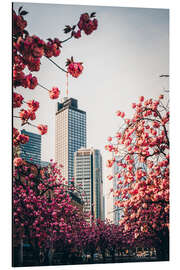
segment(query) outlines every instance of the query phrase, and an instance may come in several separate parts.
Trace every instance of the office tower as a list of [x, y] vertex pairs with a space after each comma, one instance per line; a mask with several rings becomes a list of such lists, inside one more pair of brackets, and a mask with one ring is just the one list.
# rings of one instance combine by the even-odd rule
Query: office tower
[[29, 136], [29, 141], [25, 144], [21, 144], [20, 149], [20, 154], [21, 158], [31, 163], [38, 164], [36, 165], [41, 165], [41, 135], [30, 132], [24, 129], [20, 132], [23, 134]]
[[90, 213], [95, 219], [100, 218], [102, 218], [103, 214], [102, 204], [103, 204], [102, 198], [103, 194], [102, 170], [102, 158], [99, 150], [96, 150], [92, 148], [90, 149], [80, 148], [74, 155], [74, 170], [75, 186], [81, 186], [81, 187], [85, 194], [85, 198], [84, 211], [86, 213]]
[[51, 162], [43, 161], [41, 159], [40, 166], [43, 167], [47, 167], [50, 163]]
[[63, 164], [62, 172], [63, 176], [68, 180], [68, 183], [70, 183], [72, 178], [74, 175], [74, 153], [82, 147], [86, 147], [86, 112], [82, 111], [83, 110], [78, 109], [78, 100], [71, 98], [65, 98], [62, 103], [57, 103], [57, 110], [55, 118], [55, 161], [59, 164]]

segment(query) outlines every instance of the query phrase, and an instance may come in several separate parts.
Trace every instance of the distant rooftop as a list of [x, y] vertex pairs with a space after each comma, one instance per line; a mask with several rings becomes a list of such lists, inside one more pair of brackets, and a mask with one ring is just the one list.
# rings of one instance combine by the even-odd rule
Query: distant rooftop
[[79, 109], [78, 108], [78, 100], [73, 98], [68, 98], [66, 97], [62, 99], [60, 103], [59, 101], [57, 104], [57, 110], [56, 114], [57, 114], [62, 111], [68, 108], [73, 110], [76, 111], [80, 112], [84, 114], [86, 114], [86, 112]]

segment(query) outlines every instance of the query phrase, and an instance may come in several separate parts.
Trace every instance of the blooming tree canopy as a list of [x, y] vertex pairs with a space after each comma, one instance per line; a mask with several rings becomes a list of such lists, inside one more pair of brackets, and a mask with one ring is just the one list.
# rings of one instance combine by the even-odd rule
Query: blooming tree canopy
[[166, 239], [165, 245], [168, 245], [169, 223], [169, 137], [168, 133], [169, 115], [168, 104], [166, 105], [161, 101], [165, 98], [161, 94], [158, 99], [154, 100], [150, 98], [145, 100], [143, 96], [139, 97], [139, 102], [131, 104], [134, 111], [133, 117], [130, 119], [125, 118], [125, 112], [117, 111], [117, 116], [123, 118], [123, 123], [114, 137], [108, 137], [109, 144], [105, 148], [112, 153], [112, 159], [107, 161], [107, 167], [111, 167], [115, 165], [118, 167], [118, 173], [115, 175], [109, 175], [107, 179], [111, 180], [115, 177], [118, 181], [117, 190], [113, 191], [116, 198], [116, 206], [123, 211], [123, 217], [119, 223], [124, 226], [124, 230], [129, 244], [140, 243], [143, 245], [154, 245], [157, 243], [165, 249], [162, 243]]
[[13, 212], [15, 229], [14, 234], [15, 239], [19, 239], [23, 238], [35, 248], [33, 249], [61, 248], [62, 250], [74, 248], [80, 245], [78, 234], [82, 225], [85, 220], [82, 212], [80, 212], [79, 208], [72, 203], [71, 194], [72, 188], [66, 185], [66, 180], [61, 173], [61, 168], [57, 168], [56, 163], [51, 163], [50, 168], [42, 169], [31, 165], [19, 158], [16, 158], [13, 185]]

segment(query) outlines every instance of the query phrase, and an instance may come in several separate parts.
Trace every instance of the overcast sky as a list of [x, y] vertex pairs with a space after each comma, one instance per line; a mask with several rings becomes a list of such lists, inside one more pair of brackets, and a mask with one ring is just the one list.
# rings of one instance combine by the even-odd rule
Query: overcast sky
[[[13, 8], [17, 11], [19, 7], [23, 5], [24, 9], [30, 13], [26, 17], [28, 24], [27, 29], [31, 35], [35, 34], [44, 39], [57, 37], [62, 40], [69, 37], [62, 32], [64, 26], [68, 24], [72, 25], [77, 23], [81, 14], [85, 12], [96, 12], [99, 24], [98, 29], [88, 36], [82, 33], [82, 38], [77, 40], [72, 39], [68, 42], [63, 44], [62, 52], [60, 57], [52, 59], [64, 68], [67, 57], [74, 56], [75, 61], [82, 61], [85, 69], [80, 77], [76, 79], [71, 77], [69, 80], [69, 96], [78, 99], [79, 108], [87, 112], [87, 146], [96, 148], [101, 150], [104, 165], [107, 157], [104, 148], [108, 136], [114, 134], [120, 125], [120, 119], [117, 118], [115, 112], [118, 110], [124, 111], [129, 117], [132, 114], [131, 103], [137, 101], [139, 96], [143, 95], [146, 97], [157, 97], [161, 94], [163, 89], [168, 87], [168, 83], [166, 79], [160, 79], [158, 76], [164, 73], [169, 75], [169, 11], [165, 9], [132, 8], [64, 5], [56, 4], [45, 4], [15, 3]], [[48, 125], [48, 133], [42, 137], [42, 159], [47, 161], [51, 158], [54, 158], [55, 114], [57, 100], [53, 101], [48, 98], [48, 93], [37, 86], [34, 90], [22, 89], [17, 91], [23, 93], [26, 101], [35, 96], [40, 103], [40, 108], [37, 114], [37, 119], [34, 124], [43, 123]], [[33, 74], [38, 76], [39, 83], [48, 88], [56, 86], [62, 91], [62, 98], [65, 94], [65, 73], [59, 70], [44, 57], [41, 61], [41, 67], [40, 72]], [[38, 132], [33, 127], [31, 132]]]

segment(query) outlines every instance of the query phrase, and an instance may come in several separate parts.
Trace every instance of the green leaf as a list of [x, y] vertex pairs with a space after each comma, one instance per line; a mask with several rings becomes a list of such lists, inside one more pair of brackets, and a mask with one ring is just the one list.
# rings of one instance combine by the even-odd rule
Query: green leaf
[[29, 37], [29, 32], [25, 30], [23, 32], [27, 38], [28, 35]]
[[19, 16], [20, 14], [20, 12], [23, 7], [24, 6], [21, 6], [18, 11]]
[[76, 27], [76, 25], [73, 25], [72, 29], [73, 31]]
[[52, 42], [54, 41], [50, 38], [46, 39], [50, 42]]
[[92, 12], [90, 16], [92, 18], [96, 16], [96, 12]]
[[71, 60], [69, 59], [67, 59], [65, 67], [66, 66], [68, 66], [71, 62]]
[[23, 16], [28, 14], [28, 12], [24, 10], [20, 12], [20, 15]]
[[71, 26], [67, 25], [66, 25], [64, 29], [64, 33], [68, 33], [72, 30]]

